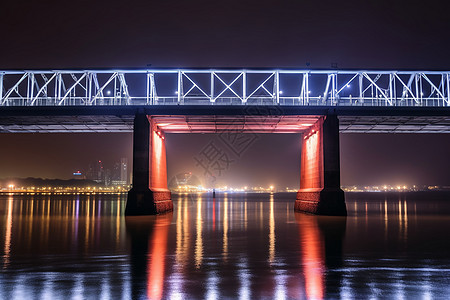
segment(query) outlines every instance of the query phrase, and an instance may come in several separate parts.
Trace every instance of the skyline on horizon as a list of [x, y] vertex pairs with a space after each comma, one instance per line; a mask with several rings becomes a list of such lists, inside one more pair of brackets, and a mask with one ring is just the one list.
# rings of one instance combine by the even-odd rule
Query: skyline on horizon
[[[341, 134], [341, 186], [364, 185], [439, 185], [443, 186], [450, 185], [450, 172], [446, 166], [450, 165], [450, 159], [447, 154], [450, 147], [450, 140], [439, 134], [391, 134]], [[220, 173], [215, 184], [234, 186], [238, 187], [242, 185], [255, 186], [299, 187], [300, 178], [300, 134], [263, 134], [239, 157], [234, 157], [215, 134], [167, 134], [167, 150], [168, 182], [179, 173], [191, 172], [201, 179], [205, 186], [211, 185], [211, 179], [205, 178], [204, 171], [195, 160], [204, 147], [213, 142], [230, 157], [230, 163]], [[71, 179], [73, 170], [88, 168], [89, 163], [100, 159], [107, 166], [112, 165], [122, 157], [127, 157], [130, 170], [132, 166], [132, 134], [84, 134], [80, 144], [79, 134], [7, 134], [2, 136], [7, 146], [0, 149], [0, 178], [13, 177], [33, 177]], [[440, 139], [441, 148], [435, 148], [427, 146]], [[34, 145], [39, 145], [33, 151], [29, 151]]]

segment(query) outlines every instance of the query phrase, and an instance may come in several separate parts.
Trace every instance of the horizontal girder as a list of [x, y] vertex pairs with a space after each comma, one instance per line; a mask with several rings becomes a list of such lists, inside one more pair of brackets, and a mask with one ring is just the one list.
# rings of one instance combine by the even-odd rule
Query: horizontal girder
[[294, 133], [303, 132], [316, 123], [319, 117], [317, 116], [249, 116], [236, 116], [206, 115], [201, 116], [151, 116], [160, 130], [169, 133], [210, 133], [233, 132], [262, 133]]
[[[262, 133], [292, 133], [303, 132], [317, 120], [318, 116], [310, 115], [270, 116], [263, 117], [210, 115], [182, 116], [178, 115], [160, 115], [154, 117], [160, 129], [168, 133], [210, 133], [233, 132]], [[107, 132], [133, 132], [134, 115], [75, 115], [71, 116], [18, 116], [0, 117], [0, 133], [60, 133]], [[450, 116], [347, 116], [339, 116], [341, 133], [450, 133]]]

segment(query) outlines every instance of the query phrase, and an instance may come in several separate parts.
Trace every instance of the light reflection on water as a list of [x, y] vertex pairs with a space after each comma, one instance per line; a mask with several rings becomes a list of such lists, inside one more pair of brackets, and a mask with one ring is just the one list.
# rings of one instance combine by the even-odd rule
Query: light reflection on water
[[220, 195], [214, 200], [208, 195], [174, 195], [174, 213], [157, 216], [123, 217], [125, 199], [118, 196], [9, 196], [0, 198], [0, 242], [1, 248], [0, 299], [30, 298], [161, 299], [255, 299], [390, 298], [443, 298], [450, 293], [450, 256], [447, 230], [450, 224], [450, 200], [447, 194], [378, 194], [347, 194], [348, 217], [321, 217], [292, 212], [295, 194], [278, 194]]

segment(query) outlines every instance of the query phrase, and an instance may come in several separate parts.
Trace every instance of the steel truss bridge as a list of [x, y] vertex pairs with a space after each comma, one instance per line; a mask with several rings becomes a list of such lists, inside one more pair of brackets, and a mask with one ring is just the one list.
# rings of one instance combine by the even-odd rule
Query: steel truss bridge
[[18, 133], [25, 132], [132, 132], [135, 113], [144, 112], [149, 115], [158, 116], [159, 126], [167, 132], [197, 132], [206, 133], [227, 130], [248, 130], [258, 132], [301, 132], [311, 125], [317, 116], [333, 113], [339, 116], [340, 132], [361, 133], [450, 133], [450, 71], [404, 71], [324, 70], [205, 69], [119, 69], [115, 70], [40, 70], [0, 71], [0, 132]]
[[307, 70], [272, 70], [254, 69], [242, 70], [220, 69], [215, 70], [197, 69], [149, 69], [145, 70], [120, 69], [116, 70], [48, 70], [0, 71], [0, 106], [86, 106], [109, 105], [285, 105], [312, 106], [368, 106], [445, 107], [450, 106], [450, 71], [441, 72], [431, 71], [381, 71]]

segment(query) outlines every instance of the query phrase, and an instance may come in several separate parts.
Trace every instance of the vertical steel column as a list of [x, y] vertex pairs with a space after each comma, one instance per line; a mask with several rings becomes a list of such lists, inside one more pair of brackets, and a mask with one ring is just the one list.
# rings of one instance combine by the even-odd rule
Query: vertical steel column
[[276, 71], [275, 74], [275, 86], [276, 92], [275, 90], [276, 96], [276, 103], [278, 104], [280, 103], [279, 94], [280, 96], [279, 81], [279, 71]]
[[447, 106], [450, 106], [450, 75], [448, 74], [446, 74], [447, 82]]
[[89, 85], [88, 90], [89, 88], [88, 97], [88, 102], [86, 103], [90, 104], [91, 103], [92, 93], [92, 87], [93, 75], [92, 73], [88, 73], [89, 81]]
[[154, 73], [150, 73], [150, 101], [152, 105], [156, 104], [156, 88], [155, 84]]
[[327, 76], [327, 80], [324, 93], [323, 96], [323, 104], [327, 105], [326, 104], [328, 98], [328, 95], [329, 91], [331, 78], [329, 74]]
[[121, 106], [123, 102], [122, 100], [124, 92], [124, 88], [122, 84], [120, 84], [119, 87], [119, 99]]
[[[414, 77], [415, 87], [416, 95], [416, 99], [420, 99], [420, 103], [421, 105], [422, 100], [420, 95], [419, 94], [419, 85], [418, 74], [415, 74]], [[418, 101], [419, 100], [415, 101], [418, 102]], [[420, 96], [420, 98], [418, 97]]]
[[150, 75], [148, 71], [147, 73], [147, 83], [146, 88], [147, 86], [146, 91], [146, 104], [148, 105], [150, 101], [149, 100], [151, 91], [150, 93]]
[[210, 76], [210, 101], [211, 103], [215, 102], [214, 97], [214, 73], [215, 75], [214, 71], [211, 71]]
[[359, 77], [359, 99], [362, 106], [364, 102], [363, 95], [363, 76], [360, 72]]
[[420, 88], [420, 92], [421, 106], [423, 106], [423, 97], [424, 95], [423, 90], [422, 75], [423, 74], [419, 74], [419, 80]]
[[62, 75], [63, 74], [59, 73], [58, 80], [58, 96], [61, 100], [62, 83]]
[[332, 78], [332, 83], [331, 100], [331, 105], [333, 105], [333, 101], [335, 105], [337, 101], [336, 97], [337, 79], [337, 74], [331, 74]]
[[306, 98], [306, 102], [309, 106], [309, 92], [310, 94], [309, 85], [309, 73], [305, 73], [305, 86]]
[[116, 104], [117, 96], [117, 77], [115, 77], [114, 80], [114, 85], [113, 96], [112, 100], [113, 98], [113, 104]]
[[179, 105], [181, 101], [182, 85], [182, 75], [181, 71], [178, 71], [178, 78], [177, 83], [178, 81], [177, 95], [178, 97], [177, 101]]
[[24, 105], [28, 105], [30, 103], [29, 98], [30, 100], [33, 96], [33, 92], [34, 88], [33, 89], [34, 83], [34, 73], [29, 73], [27, 83], [27, 99], [25, 101], [26, 104]]
[[2, 99], [3, 101], [3, 83], [4, 73], [0, 73], [0, 104], [4, 103], [3, 102]]
[[85, 104], [88, 100], [88, 89], [89, 75], [85, 73], [86, 74], [85, 85], [85, 97], [84, 102]]
[[61, 99], [58, 96], [58, 87], [59, 77], [58, 74], [55, 78], [54, 93], [55, 101], [55, 105], [57, 102], [59, 106], [60, 104]]
[[394, 103], [394, 90], [395, 86], [394, 85], [395, 83], [394, 78], [392, 73], [388, 75], [390, 79], [389, 82], [389, 96], [391, 104], [396, 106], [396, 100]]
[[243, 74], [243, 103], [246, 103], [247, 101], [246, 88], [247, 90], [246, 86], [247, 82], [246, 75], [246, 71], [244, 71]]

